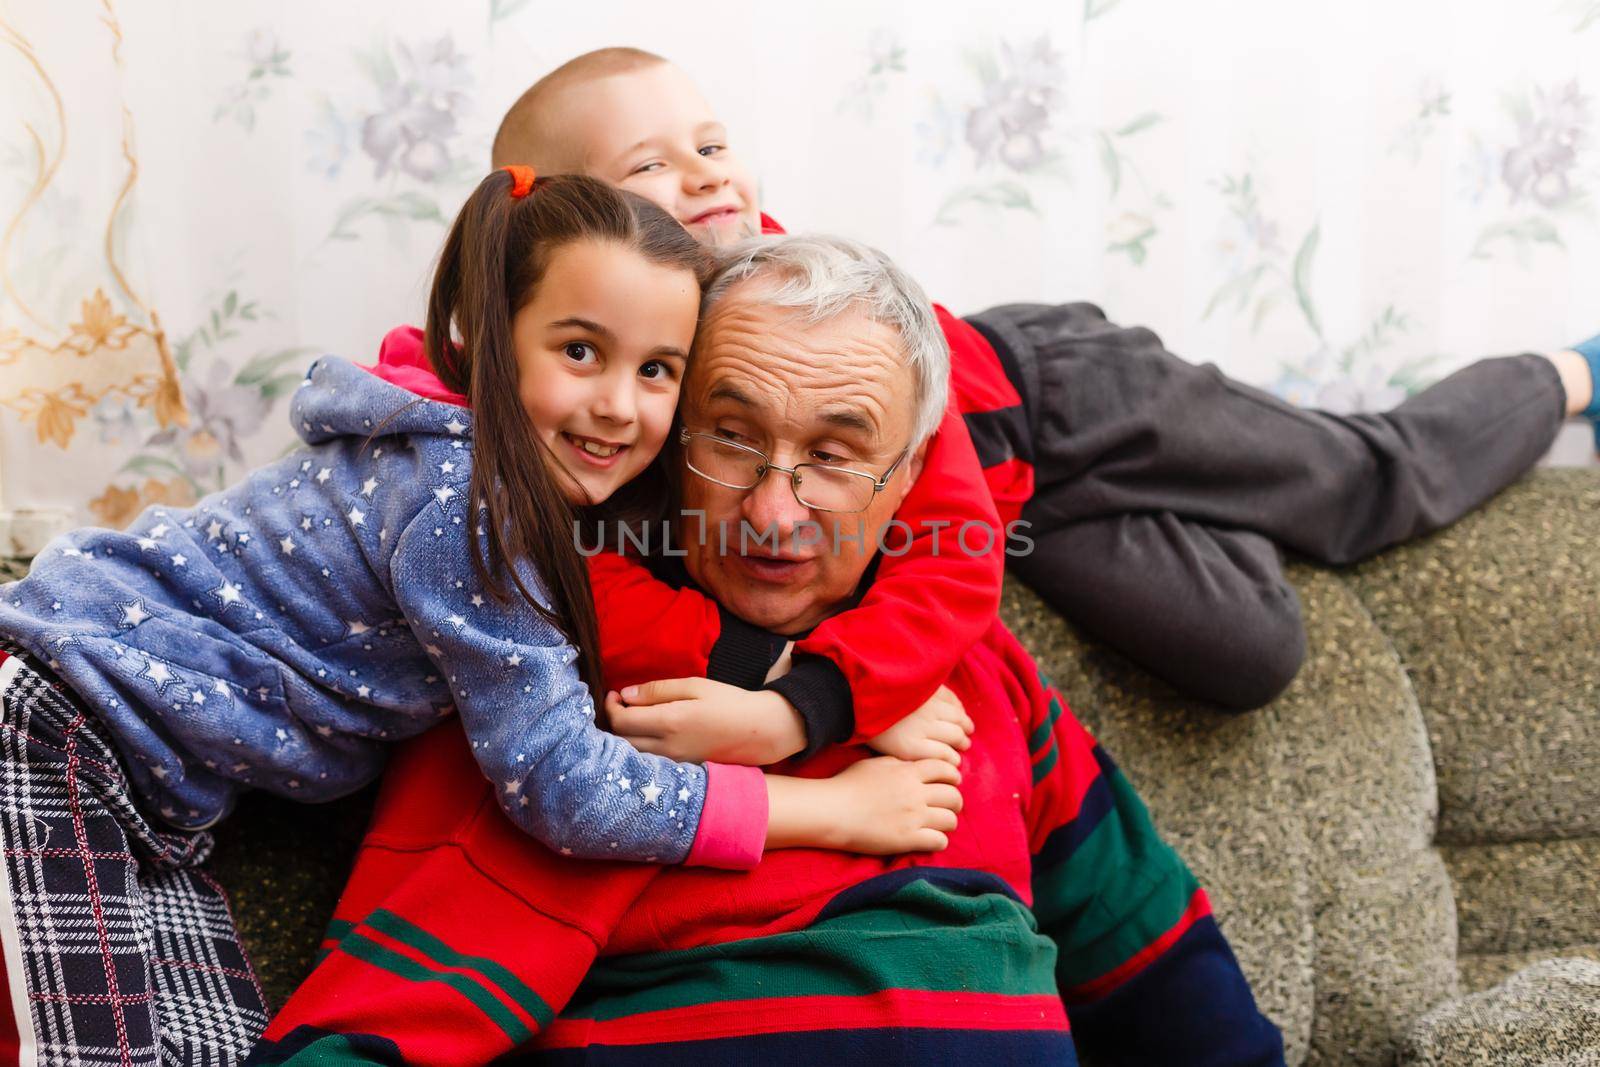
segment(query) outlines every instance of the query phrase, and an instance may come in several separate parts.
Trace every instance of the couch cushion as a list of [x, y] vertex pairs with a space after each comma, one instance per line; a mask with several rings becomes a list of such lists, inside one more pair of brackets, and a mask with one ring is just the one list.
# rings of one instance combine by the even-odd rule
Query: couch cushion
[[1441, 841], [1482, 842], [1600, 835], [1600, 529], [1600, 480], [1586, 470], [1542, 470], [1502, 493], [1492, 506], [1476, 512], [1440, 534], [1386, 553], [1351, 572], [1352, 583], [1397, 650], [1411, 677], [1433, 742], [1439, 784]]
[[1569, 1067], [1600, 1064], [1600, 963], [1581, 959], [1552, 959], [1530, 966], [1496, 988], [1444, 1004], [1419, 1020], [1403, 1047], [1400, 1063], [1417, 1067], [1460, 1067], [1480, 1064], [1498, 1067]]

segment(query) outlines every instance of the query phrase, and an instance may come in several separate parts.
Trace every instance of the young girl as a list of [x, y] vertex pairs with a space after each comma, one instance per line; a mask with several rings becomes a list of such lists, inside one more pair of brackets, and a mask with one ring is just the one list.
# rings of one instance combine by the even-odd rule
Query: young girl
[[266, 1019], [219, 889], [195, 868], [210, 848], [205, 833], [249, 786], [312, 802], [343, 796], [377, 776], [388, 743], [420, 733], [455, 708], [506, 814], [544, 844], [567, 855], [747, 868], [769, 847], [810, 844], [889, 854], [937, 847], [956, 819], [955, 769], [943, 761], [870, 760], [831, 780], [785, 779], [748, 767], [685, 763], [641, 752], [595, 726], [598, 644], [585, 567], [571, 536], [572, 506], [602, 504], [626, 484], [629, 508], [647, 508], [693, 336], [705, 260], [697, 243], [657, 206], [584, 177], [536, 178], [517, 166], [484, 179], [448, 234], [430, 301], [425, 347], [449, 395], [418, 397], [399, 370], [381, 376], [332, 357], [313, 364], [291, 407], [304, 448], [189, 509], [149, 509], [126, 532], [80, 529], [47, 546], [27, 578], [0, 590], [0, 829], [7, 871], [0, 883], [0, 934], [14, 1030], [0, 1028], [43, 1062], [226, 1061], [246, 1048]]

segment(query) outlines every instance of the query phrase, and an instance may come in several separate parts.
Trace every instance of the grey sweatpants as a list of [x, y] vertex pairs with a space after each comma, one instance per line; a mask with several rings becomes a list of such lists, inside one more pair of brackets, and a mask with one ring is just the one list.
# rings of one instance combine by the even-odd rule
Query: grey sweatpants
[[1011, 561], [1012, 569], [1079, 627], [1182, 690], [1231, 708], [1250, 709], [1270, 701], [1291, 681], [1303, 660], [1305, 643], [1298, 599], [1282, 574], [1278, 545], [1326, 563], [1346, 564], [1449, 524], [1519, 477], [1548, 450], [1564, 416], [1565, 395], [1553, 364], [1536, 354], [1487, 359], [1462, 369], [1386, 413], [1340, 416], [1301, 408], [1170, 354], [1150, 329], [1112, 325], [1093, 304], [1005, 305], [968, 319], [999, 348], [1025, 404], [1028, 440], [1014, 444], [1035, 466], [1035, 495], [1023, 511], [1035, 551]]

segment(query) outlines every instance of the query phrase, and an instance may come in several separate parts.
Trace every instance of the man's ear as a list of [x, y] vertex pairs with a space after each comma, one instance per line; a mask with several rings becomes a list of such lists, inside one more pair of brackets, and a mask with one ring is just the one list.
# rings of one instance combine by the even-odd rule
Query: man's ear
[[922, 442], [913, 452], [907, 462], [908, 470], [907, 491], [920, 477], [925, 461], [926, 453], [931, 443], [931, 437]]

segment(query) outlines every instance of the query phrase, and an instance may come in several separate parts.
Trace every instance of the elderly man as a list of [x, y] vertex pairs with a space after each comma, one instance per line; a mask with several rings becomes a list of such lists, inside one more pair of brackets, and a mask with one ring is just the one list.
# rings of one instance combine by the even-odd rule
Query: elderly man
[[[880, 858], [816, 850], [775, 851], [748, 873], [562, 860], [520, 835], [501, 813], [453, 725], [434, 731], [396, 760], [317, 968], [270, 1028], [258, 1062], [482, 1062], [514, 1050], [541, 1062], [744, 1062], [1075, 1063], [1074, 1041], [1105, 1059], [1139, 1063], [1277, 1063], [1283, 1058], [1278, 1031], [1262, 1016], [1193, 876], [1155, 833], [1139, 799], [998, 621], [946, 679], [977, 727], [962, 763], [965, 809], [945, 851]], [[683, 401], [683, 558], [665, 560], [661, 573], [711, 597], [751, 627], [792, 636], [849, 607], [869, 573], [875, 538], [914, 478], [942, 407], [945, 351], [923, 293], [880, 254], [840, 239], [782, 238], [740, 248], [712, 286]], [[820, 510], [817, 485], [791, 473], [825, 442], [871, 482], [861, 493], [839, 480], [837, 508]], [[800, 775], [827, 776], [865, 756], [861, 748], [834, 745], [792, 769]], [[633, 618], [602, 617], [602, 626], [650, 627], [635, 605]], [[638, 658], [617, 686], [654, 677]], [[738, 535], [746, 523], [765, 538], [761, 544]], [[822, 538], [791, 535], [813, 522]]]

